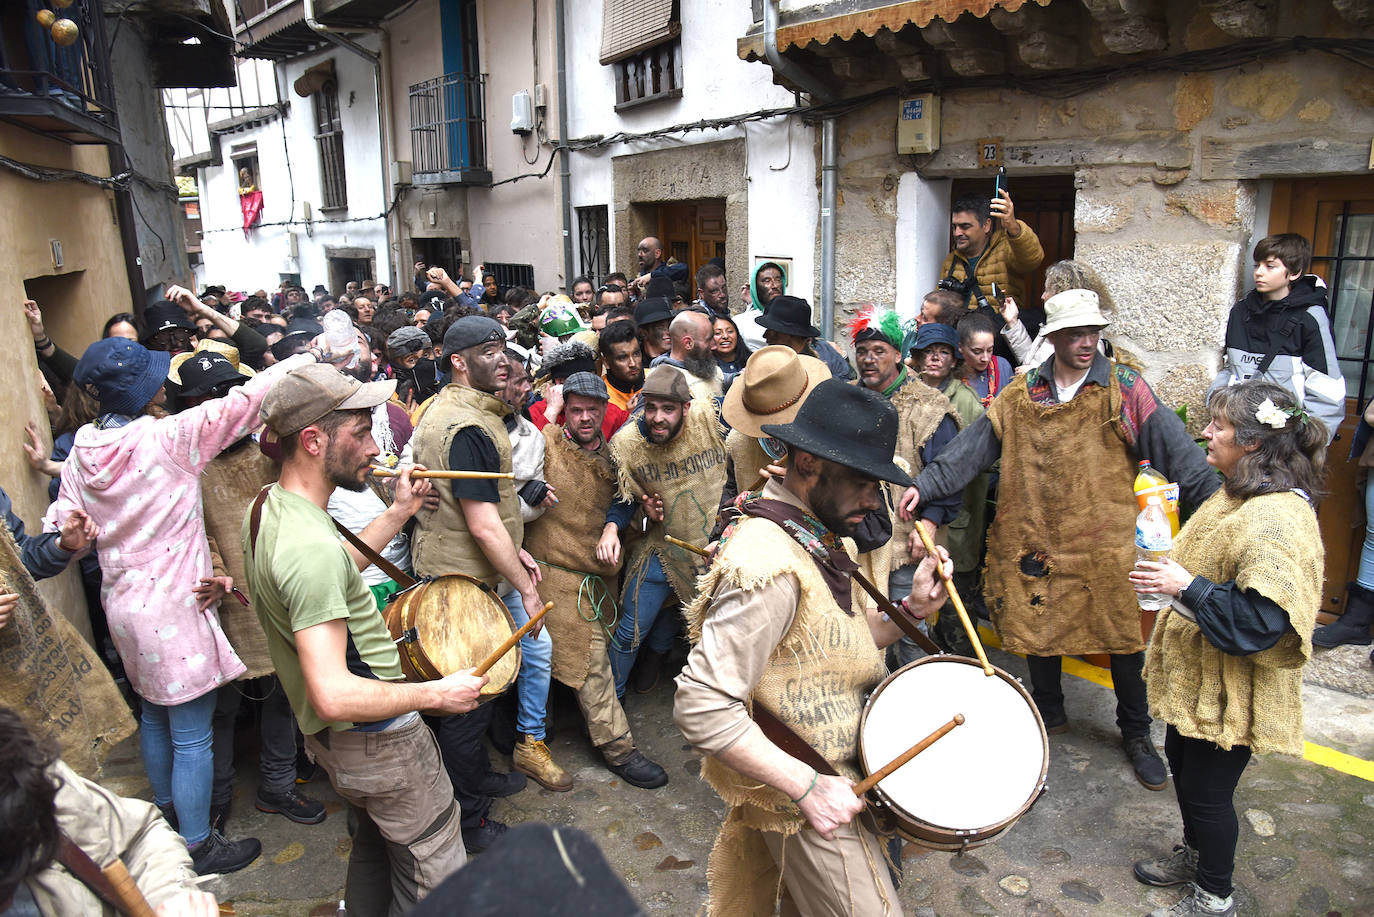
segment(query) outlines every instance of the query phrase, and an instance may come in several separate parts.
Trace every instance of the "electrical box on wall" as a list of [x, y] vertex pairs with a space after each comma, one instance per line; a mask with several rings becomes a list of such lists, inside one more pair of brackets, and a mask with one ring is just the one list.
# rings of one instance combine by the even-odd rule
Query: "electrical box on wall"
[[512, 116], [510, 128], [514, 133], [526, 134], [532, 131], [534, 126], [532, 101], [530, 93], [526, 90], [520, 90], [512, 95]]
[[897, 130], [897, 153], [932, 153], [938, 150], [940, 145], [940, 97], [932, 93], [926, 93], [901, 100]]

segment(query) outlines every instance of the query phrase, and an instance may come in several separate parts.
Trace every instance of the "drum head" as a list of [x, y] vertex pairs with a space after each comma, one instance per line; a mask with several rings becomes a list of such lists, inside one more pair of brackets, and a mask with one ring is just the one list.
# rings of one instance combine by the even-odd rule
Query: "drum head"
[[925, 823], [954, 831], [973, 831], [995, 826], [1014, 818], [1037, 796], [1047, 767], [1046, 743], [1040, 722], [1028, 697], [1005, 672], [987, 676], [976, 661], [934, 656], [911, 663], [890, 676], [869, 700], [862, 726], [861, 756], [864, 774], [877, 770], [960, 713], [966, 721], [880, 783], [878, 789], [894, 806]]
[[[464, 575], [454, 574], [439, 577], [429, 583], [422, 596], [417, 596], [420, 604], [416, 618], [416, 628], [425, 652], [438, 670], [446, 675], [476, 666], [517, 629], [504, 604], [478, 581]], [[497, 661], [488, 672], [489, 681], [481, 693], [498, 694], [515, 681], [521, 663], [518, 645]]]

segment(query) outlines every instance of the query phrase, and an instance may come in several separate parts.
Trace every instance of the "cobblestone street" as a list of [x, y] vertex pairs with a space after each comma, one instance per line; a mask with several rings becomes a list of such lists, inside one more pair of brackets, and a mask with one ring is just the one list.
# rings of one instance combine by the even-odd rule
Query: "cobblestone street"
[[[1139, 915], [1178, 898], [1178, 890], [1147, 888], [1131, 878], [1132, 860], [1168, 851], [1181, 835], [1172, 789], [1153, 793], [1138, 785], [1120, 748], [1109, 689], [1084, 678], [1065, 677], [1071, 730], [1051, 738], [1048, 793], [998, 841], [960, 856], [905, 846], [901, 900], [907, 915]], [[1364, 778], [1304, 759], [1257, 757], [1242, 779], [1235, 798], [1242, 822], [1236, 874], [1238, 912], [1249, 917], [1374, 915], [1374, 781], [1374, 676], [1365, 647], [1345, 647], [1319, 654], [1310, 666], [1305, 697], [1308, 741], [1355, 759], [1335, 758]], [[695, 915], [705, 909], [707, 857], [725, 808], [698, 776], [699, 763], [671, 722], [671, 683], [663, 682], [649, 695], [629, 697], [627, 708], [640, 748], [670, 771], [671, 784], [651, 792], [626, 786], [599, 764], [585, 738], [571, 695], [555, 689], [556, 727], [550, 748], [578, 781], [570, 794], [551, 793], [532, 783], [524, 792], [495, 802], [493, 816], [510, 824], [533, 821], [578, 827], [595, 840], [648, 914]], [[255, 774], [251, 754], [241, 753], [231, 834], [260, 836], [265, 852], [249, 869], [216, 881], [214, 890], [243, 917], [333, 915], [341, 892], [349, 846], [341, 805], [321, 776], [305, 789], [328, 803], [330, 817], [319, 827], [298, 826], [252, 808]], [[106, 766], [115, 787], [148, 798], [135, 746], [131, 741]], [[1026, 674], [1021, 658], [991, 650], [991, 661], [1021, 678]], [[492, 751], [496, 767], [507, 770], [510, 761]], [[1155, 743], [1162, 744], [1162, 727], [1156, 724]]]

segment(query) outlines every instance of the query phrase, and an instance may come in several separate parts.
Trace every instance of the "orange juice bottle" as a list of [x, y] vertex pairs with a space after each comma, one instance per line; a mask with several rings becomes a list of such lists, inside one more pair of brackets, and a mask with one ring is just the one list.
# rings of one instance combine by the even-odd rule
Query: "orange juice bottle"
[[1152, 496], [1160, 497], [1174, 536], [1177, 536], [1180, 526], [1178, 508], [1180, 490], [1178, 484], [1170, 483], [1163, 474], [1152, 468], [1148, 460], [1139, 461], [1139, 471], [1134, 482], [1134, 490], [1139, 508], [1142, 512], [1147, 506], [1148, 498]]

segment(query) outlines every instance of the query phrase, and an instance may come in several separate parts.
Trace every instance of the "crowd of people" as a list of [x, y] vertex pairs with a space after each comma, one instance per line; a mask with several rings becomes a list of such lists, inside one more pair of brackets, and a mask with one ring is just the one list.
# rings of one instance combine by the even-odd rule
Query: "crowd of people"
[[[1027, 663], [1036, 716], [1051, 735], [1070, 728], [1059, 676], [1064, 654], [1108, 655], [1125, 758], [1140, 784], [1158, 791], [1174, 778], [1184, 833], [1173, 854], [1135, 864], [1142, 883], [1191, 886], [1184, 900], [1155, 914], [1231, 914], [1236, 819], [1231, 797], [1251, 752], [1301, 752], [1301, 670], [1313, 647], [1324, 556], [1315, 520], [1326, 447], [1345, 403], [1308, 246], [1295, 236], [1269, 237], [1256, 248], [1256, 291], [1235, 307], [1201, 448], [1145, 381], [1139, 359], [1108, 339], [1114, 308], [1107, 282], [1084, 262], [1062, 261], [1045, 270], [1043, 308], [1026, 307], [1021, 279], [1044, 260], [1039, 241], [1005, 195], [954, 202], [953, 251], [913, 322], [879, 306], [860, 308], [839, 345], [828, 340], [778, 263], [757, 264], [732, 310], [724, 264], [712, 260], [690, 277], [649, 237], [637, 246], [638, 272], [572, 280], [568, 295], [499, 288], [495, 275], [417, 263], [409, 290], [363, 281], [336, 293], [285, 283], [273, 294], [175, 288], [140, 314], [116, 313], [78, 358], [48, 337], [39, 303], [24, 303], [49, 395], [49, 430], [31, 423], [24, 446], [34, 469], [52, 478], [52, 502], [36, 537], [6, 512], [27, 569], [38, 579], [80, 559], [98, 649], [137, 707], [141, 756], [160, 816], [182, 839], [147, 875], [161, 914], [194, 913], [206, 903], [187, 876], [244, 869], [262, 852], [257, 839], [230, 837], [235, 722], [246, 697], [262, 705], [256, 808], [310, 826], [327, 817], [301, 781], [318, 765], [347, 804], [353, 841], [345, 891], [348, 914], [400, 914], [506, 832], [489, 808], [531, 781], [560, 793], [576, 784], [546, 744], [552, 680], [570, 687], [603, 764], [631, 789], [656, 790], [670, 775], [638, 748], [623, 706], [628, 693], [653, 691], [681, 646], [690, 648], [676, 682], [675, 723], [705, 759], [701, 774], [730, 806], [709, 869], [713, 913], [849, 913], [898, 913], [892, 861], [856, 795], [858, 718], [868, 691], [922, 655], [923, 631], [946, 653], [974, 655], [972, 636], [952, 611], [945, 578]], [[438, 584], [501, 608], [516, 627], [531, 621], [509, 691], [463, 669], [424, 682], [402, 676], [415, 635], [391, 633], [381, 612], [416, 582]], [[1135, 561], [1133, 477], [1143, 459], [1178, 484], [1188, 521], [1167, 564]], [[156, 822], [158, 814], [71, 779], [40, 740], [10, 744], [43, 807], [76, 793]], [[0, 891], [42, 902], [53, 855], [46, 839]], [[1332, 641], [1368, 643], [1374, 556]], [[833, 766], [827, 773], [788, 753], [761, 729], [760, 709]], [[1142, 630], [1136, 593], [1171, 596], [1152, 631]], [[881, 607], [850, 582], [858, 572], [889, 596]], [[1150, 736], [1152, 715], [1167, 723], [1164, 764]], [[512, 762], [494, 769], [487, 742]]]

